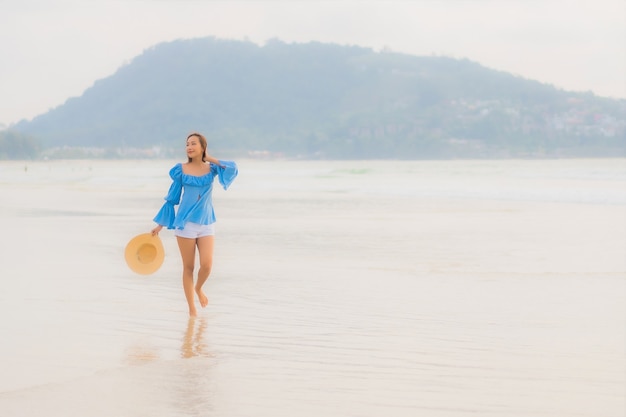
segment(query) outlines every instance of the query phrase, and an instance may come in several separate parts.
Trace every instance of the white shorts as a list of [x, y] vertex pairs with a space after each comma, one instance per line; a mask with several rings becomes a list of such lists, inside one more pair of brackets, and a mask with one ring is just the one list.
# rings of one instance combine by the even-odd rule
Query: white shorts
[[191, 222], [187, 222], [184, 229], [175, 229], [174, 235], [180, 237], [194, 239], [203, 237], [208, 236], [213, 236], [215, 233], [215, 224], [203, 225]]

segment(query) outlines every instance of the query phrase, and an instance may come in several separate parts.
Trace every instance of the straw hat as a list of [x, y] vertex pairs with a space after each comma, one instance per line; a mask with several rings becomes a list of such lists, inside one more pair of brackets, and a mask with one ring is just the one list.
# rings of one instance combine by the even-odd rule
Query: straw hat
[[164, 249], [161, 241], [158, 235], [153, 235], [149, 233], [144, 233], [136, 236], [130, 240], [125, 249], [125, 259], [130, 269], [139, 274], [147, 275], [156, 272], [162, 264], [164, 259]]

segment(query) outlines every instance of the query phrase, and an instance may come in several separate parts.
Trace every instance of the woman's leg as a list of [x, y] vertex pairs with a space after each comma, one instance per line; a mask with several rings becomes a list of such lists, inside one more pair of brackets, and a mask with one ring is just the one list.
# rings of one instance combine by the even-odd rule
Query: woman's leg
[[197, 239], [197, 245], [199, 253], [200, 268], [198, 272], [198, 278], [195, 286], [195, 290], [197, 294], [202, 307], [206, 307], [208, 304], [208, 299], [202, 290], [202, 287], [209, 277], [212, 267], [214, 243], [214, 236], [210, 235], [211, 236], [205, 236]]
[[183, 275], [182, 277], [184, 293], [189, 307], [189, 316], [195, 316], [197, 314], [194, 301], [194, 285], [193, 278], [195, 255], [196, 239], [184, 238], [177, 236], [177, 240], [183, 264]]

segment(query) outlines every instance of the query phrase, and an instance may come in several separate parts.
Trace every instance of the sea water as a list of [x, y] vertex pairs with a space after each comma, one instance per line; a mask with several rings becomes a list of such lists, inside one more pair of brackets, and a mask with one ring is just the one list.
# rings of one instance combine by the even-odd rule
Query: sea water
[[169, 186], [168, 171], [176, 161], [0, 161], [0, 364], [0, 416], [219, 416], [487, 416], [624, 416], [626, 403], [626, 159], [599, 159], [593, 160], [417, 161], [239, 161], [240, 175], [227, 192], [216, 186], [213, 197], [218, 218], [213, 271], [205, 289], [211, 304], [190, 320], [181, 286], [181, 263], [172, 231], [160, 232], [167, 256], [161, 269], [149, 277], [134, 274], [124, 262], [124, 246], [136, 234], [148, 232]]

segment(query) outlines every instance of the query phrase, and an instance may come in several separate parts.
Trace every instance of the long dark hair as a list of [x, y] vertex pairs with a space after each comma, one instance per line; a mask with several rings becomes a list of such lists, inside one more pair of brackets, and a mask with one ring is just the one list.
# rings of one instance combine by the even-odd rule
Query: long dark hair
[[[202, 161], [206, 163], [205, 159], [207, 147], [207, 141], [205, 137], [201, 134], [196, 132], [192, 132], [194, 133], [189, 134], [187, 138], [187, 141], [190, 137], [195, 136], [199, 138], [200, 143], [203, 150], [202, 155]], [[189, 156], [188, 158], [188, 162], [191, 162], [192, 160]]]

